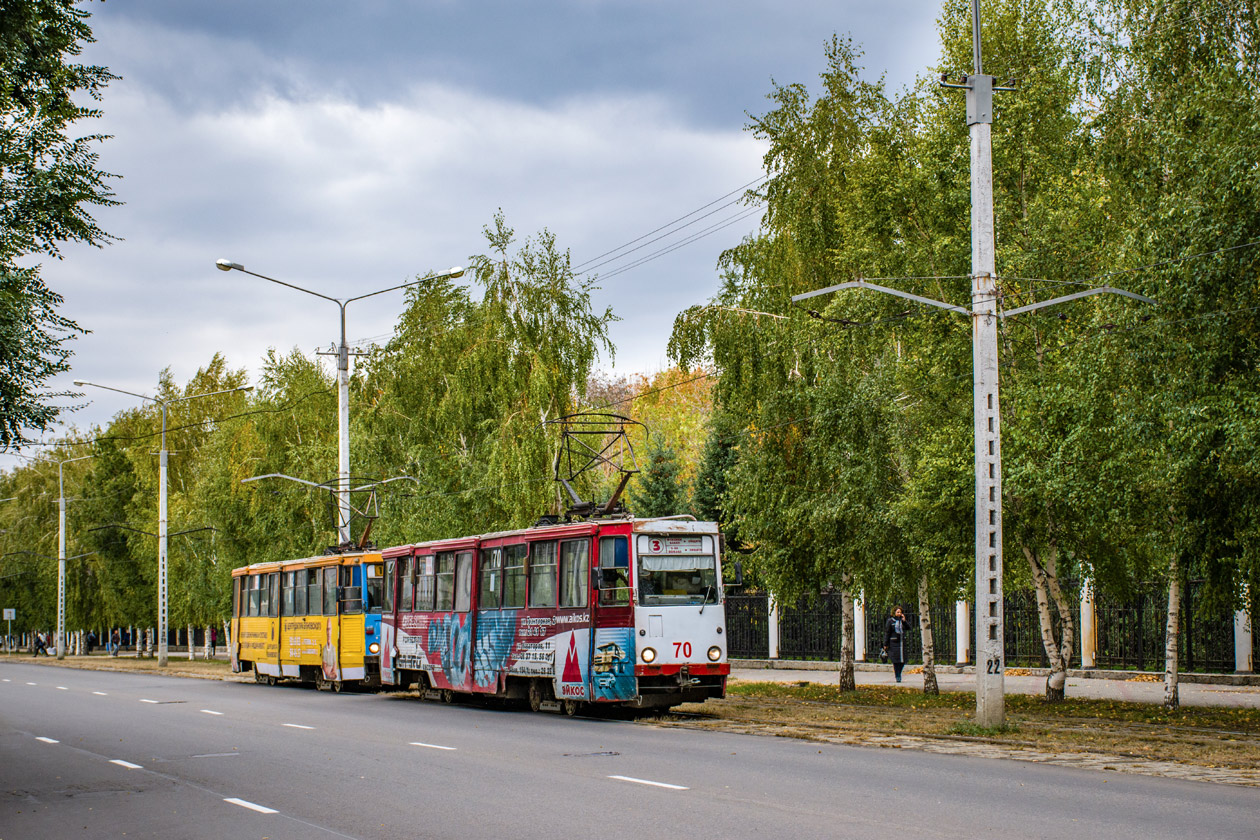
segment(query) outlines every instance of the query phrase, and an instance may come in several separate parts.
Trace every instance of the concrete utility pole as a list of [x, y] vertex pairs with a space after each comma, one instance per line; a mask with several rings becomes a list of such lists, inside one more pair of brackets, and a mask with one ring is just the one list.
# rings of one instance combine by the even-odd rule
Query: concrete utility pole
[[793, 302], [847, 288], [866, 288], [971, 316], [973, 327], [973, 395], [975, 487], [975, 623], [976, 723], [991, 728], [1004, 724], [1004, 650], [1002, 498], [997, 325], [1001, 318], [1100, 293], [1115, 293], [1154, 304], [1153, 299], [1109, 287], [1100, 287], [1003, 312], [999, 310], [996, 273], [991, 136], [993, 92], [1012, 88], [994, 88], [994, 77], [982, 73], [979, 0], [972, 0], [974, 73], [957, 85], [942, 81], [942, 86], [965, 89], [971, 152], [972, 240], [971, 310], [859, 280], [843, 283], [792, 297]]
[[58, 465], [59, 471], [59, 518], [57, 620], [56, 643], [56, 658], [61, 661], [65, 656], [65, 594], [66, 554], [66, 500], [64, 490], [64, 464], [91, 458], [95, 455], [88, 455], [61, 461]]
[[167, 542], [168, 514], [167, 496], [168, 492], [168, 454], [166, 439], [169, 405], [200, 398], [253, 390], [253, 386], [244, 386], [216, 391], [189, 395], [167, 400], [82, 380], [73, 380], [76, 387], [90, 386], [136, 397], [160, 405], [162, 410], [161, 447], [159, 454], [158, 584], [158, 667], [163, 668], [168, 666], [169, 650], [167, 634], [168, 602], [167, 572], [168, 546]]
[[464, 269], [458, 266], [405, 283], [348, 298], [336, 298], [245, 269], [242, 264], [226, 259], [218, 259], [215, 266], [223, 271], [237, 271], [335, 303], [340, 308], [340, 340], [335, 349], [337, 361], [338, 405], [338, 526], [339, 542], [346, 547], [351, 544], [350, 524], [352, 507], [350, 500], [351, 486], [350, 465], [349, 358], [351, 354], [346, 339], [346, 308], [349, 303], [434, 280], [463, 277]]

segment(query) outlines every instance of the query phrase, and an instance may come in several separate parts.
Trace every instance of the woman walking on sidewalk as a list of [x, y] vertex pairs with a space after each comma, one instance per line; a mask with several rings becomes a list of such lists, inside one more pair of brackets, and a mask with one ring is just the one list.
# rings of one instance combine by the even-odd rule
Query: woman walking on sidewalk
[[891, 616], [887, 619], [885, 627], [884, 652], [892, 663], [896, 682], [901, 684], [902, 678], [902, 671], [907, 658], [905, 644], [907, 625], [901, 606], [897, 606], [893, 608]]

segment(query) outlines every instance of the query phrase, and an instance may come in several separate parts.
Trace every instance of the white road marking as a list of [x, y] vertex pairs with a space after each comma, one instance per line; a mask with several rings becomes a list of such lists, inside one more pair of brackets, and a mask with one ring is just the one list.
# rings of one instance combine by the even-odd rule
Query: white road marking
[[112, 760], [109, 762], [129, 769], [143, 769], [141, 765], [136, 764], [122, 760]]
[[611, 775], [608, 778], [674, 790], [688, 790], [688, 787], [653, 781], [618, 775]]
[[11, 682], [11, 680], [7, 678], [5, 678], [4, 677], [3, 682]]
[[222, 716], [224, 713], [207, 709], [201, 709], [200, 711], [209, 715]]
[[50, 744], [56, 744], [60, 742], [50, 738], [39, 736], [35, 739], [42, 742]]
[[57, 686], [57, 689], [60, 690], [69, 690], [67, 687], [63, 686]]
[[244, 800], [237, 798], [227, 798], [223, 801], [266, 814], [271, 814], [278, 813], [278, 811]]
[[98, 691], [94, 691], [93, 694], [99, 696], [108, 696], [106, 692]]
[[31, 686], [37, 686], [37, 683], [33, 682], [27, 682], [26, 685]]
[[145, 699], [141, 698], [139, 702], [150, 704], [158, 704], [159, 701], [151, 699]]
[[453, 747], [417, 742], [409, 742], [414, 746], [429, 748], [447, 751], [454, 751], [458, 748]]
[[284, 723], [283, 726], [287, 727], [300, 729], [307, 730], [313, 730], [315, 727], [303, 725], [288, 723]]

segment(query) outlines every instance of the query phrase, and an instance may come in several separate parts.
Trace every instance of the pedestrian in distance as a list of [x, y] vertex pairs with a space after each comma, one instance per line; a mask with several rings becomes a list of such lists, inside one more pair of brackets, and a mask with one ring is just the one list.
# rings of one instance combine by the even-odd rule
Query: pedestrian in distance
[[217, 641], [217, 628], [212, 627], [210, 631], [210, 656], [213, 657], [216, 655]]
[[43, 634], [39, 633], [36, 633], [34, 643], [34, 648], [33, 657], [38, 657], [42, 652], [45, 656], [49, 655], [47, 651], [46, 642]]
[[908, 625], [901, 607], [895, 606], [885, 625], [884, 647], [881, 653], [887, 656], [893, 665], [895, 681], [900, 684], [902, 680], [902, 670], [907, 659], [905, 643]]
[[110, 641], [111, 655], [116, 658], [119, 654], [119, 650], [121, 645], [121, 635], [119, 629], [114, 629], [111, 636]]

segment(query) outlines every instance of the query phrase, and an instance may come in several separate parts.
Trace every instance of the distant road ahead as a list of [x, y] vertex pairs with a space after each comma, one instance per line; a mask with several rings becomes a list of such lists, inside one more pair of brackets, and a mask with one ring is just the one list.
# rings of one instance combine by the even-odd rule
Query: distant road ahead
[[928, 838], [1199, 837], [1255, 839], [1260, 823], [1260, 790], [967, 757], [813, 743], [422, 702], [397, 695], [335, 695], [306, 689], [67, 669], [0, 662], [0, 839], [13, 840], [115, 837], [196, 840], [203, 838], [469, 838], [637, 840], [648, 838]]

